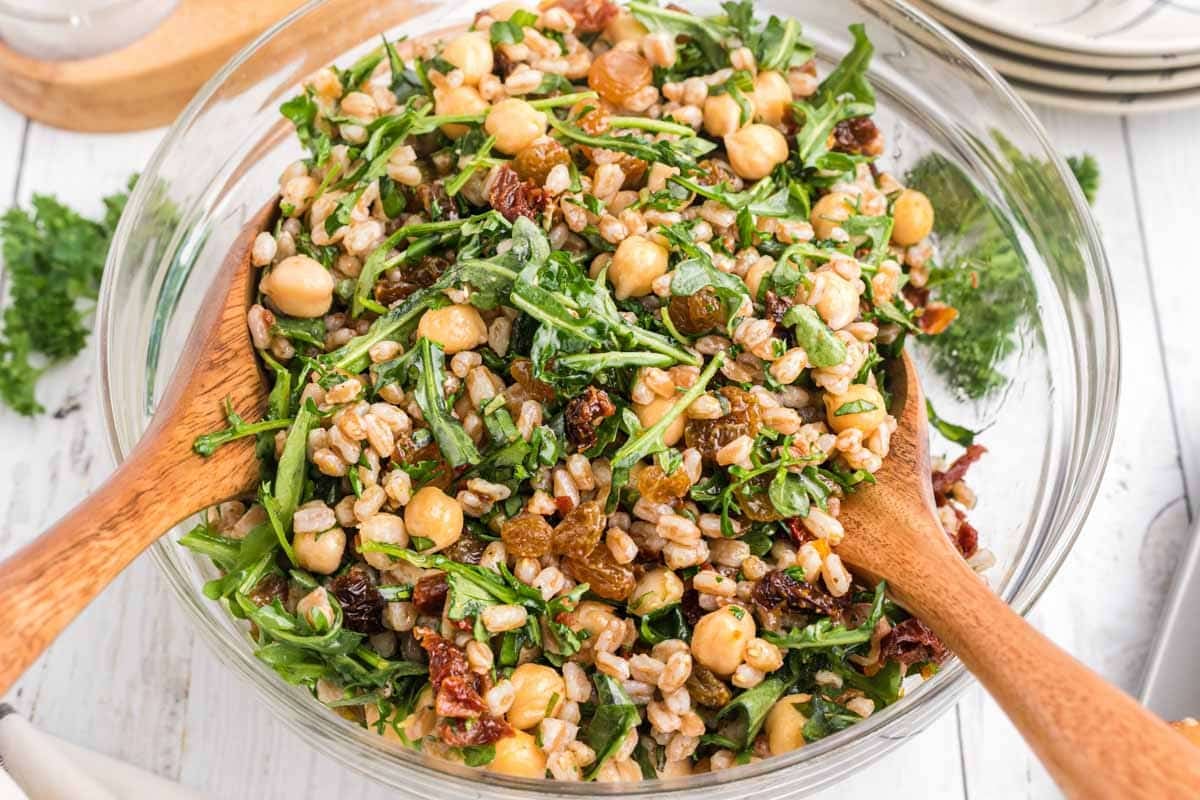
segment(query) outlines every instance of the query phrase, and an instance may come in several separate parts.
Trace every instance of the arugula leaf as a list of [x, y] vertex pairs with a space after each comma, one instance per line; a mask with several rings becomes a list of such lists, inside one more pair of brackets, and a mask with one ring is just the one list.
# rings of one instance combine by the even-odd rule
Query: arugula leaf
[[931, 402], [927, 398], [926, 403], [926, 409], [930, 424], [945, 438], [964, 447], [968, 447], [973, 444], [977, 432], [943, 419], [937, 414]]
[[416, 363], [419, 379], [415, 392], [415, 398], [443, 456], [452, 467], [478, 463], [481, 457], [470, 436], [466, 433], [461, 424], [450, 416], [443, 390], [445, 379], [443, 350], [426, 338], [421, 338], [415, 347], [420, 355]]
[[248, 424], [233, 408], [229, 397], [225, 401], [226, 419], [230, 426], [225, 429], [198, 436], [193, 443], [193, 450], [199, 455], [206, 457], [210, 456], [221, 446], [237, 439], [256, 435], [262, 432], [290, 427], [292, 419], [270, 419]]
[[816, 367], [832, 367], [842, 363], [846, 357], [845, 344], [837, 338], [812, 307], [801, 303], [790, 307], [784, 315], [782, 324], [794, 329], [797, 341], [806, 351], [810, 364]]
[[861, 717], [819, 693], [810, 702], [798, 705], [799, 710], [806, 718], [802, 731], [805, 742], [813, 742], [846, 728], [860, 721]]
[[[886, 582], [880, 581], [876, 587], [871, 609], [866, 619], [857, 628], [847, 629], [843, 623], [835, 623], [828, 617], [823, 617], [802, 628], [793, 628], [787, 635], [764, 630], [762, 637], [784, 650], [820, 650], [838, 647], [845, 648], [869, 642], [876, 627], [884, 612]], [[801, 575], [796, 579], [803, 580]]]
[[723, 43], [731, 32], [714, 20], [668, 8], [661, 8], [650, 3], [634, 0], [627, 5], [636, 19], [652, 32], [664, 32], [688, 37], [698, 45], [712, 71], [728, 65], [728, 55]]
[[471, 745], [461, 748], [464, 764], [469, 767], [481, 767], [491, 763], [495, 757], [495, 744], [488, 744], [484, 745]]
[[537, 15], [527, 9], [517, 9], [508, 20], [498, 20], [493, 22], [489, 30], [491, 44], [495, 46], [503, 44], [514, 44], [524, 42], [524, 28], [536, 26]]
[[358, 89], [364, 80], [369, 77], [374, 70], [384, 59], [385, 53], [382, 47], [364, 55], [349, 68], [341, 72], [339, 77], [344, 90], [353, 91]]
[[772, 707], [787, 691], [789, 687], [795, 680], [795, 676], [789, 667], [785, 667], [753, 688], [744, 691], [732, 700], [716, 714], [717, 721], [727, 720], [736, 723], [736, 729], [728, 731], [728, 736], [735, 745], [735, 750], [744, 750], [754, 741]]
[[[682, 608], [677, 604], [661, 608], [642, 616], [639, 628], [639, 633], [642, 640], [652, 645], [671, 639], [690, 640], [691, 631], [683, 615]], [[637, 597], [630, 604], [631, 611], [636, 608]]]
[[850, 51], [820, 85], [812, 99], [792, 104], [802, 124], [797, 134], [797, 151], [800, 162], [807, 167], [817, 166], [820, 159], [828, 150], [827, 142], [836, 125], [841, 121], [855, 117], [868, 116], [875, 111], [875, 95], [866, 76], [874, 49], [862, 24], [854, 24], [849, 27], [855, 43]]
[[591, 720], [583, 731], [583, 741], [595, 752], [596, 760], [583, 778], [592, 781], [603, 764], [617, 752], [629, 734], [641, 722], [637, 707], [616, 679], [598, 671], [593, 676], [598, 702]]

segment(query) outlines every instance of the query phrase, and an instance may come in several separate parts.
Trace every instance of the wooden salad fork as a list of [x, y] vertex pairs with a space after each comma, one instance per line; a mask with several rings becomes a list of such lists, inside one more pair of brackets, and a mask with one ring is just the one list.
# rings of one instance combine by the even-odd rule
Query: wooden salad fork
[[249, 336], [246, 315], [253, 296], [256, 272], [249, 262], [252, 242], [273, 214], [274, 205], [261, 211], [236, 241], [206, 297], [170, 383], [145, 434], [118, 469], [105, 483], [34, 541], [0, 564], [0, 589], [7, 595], [3, 641], [0, 645], [0, 696], [4, 693], [82, 610], [142, 552], [166, 531], [189, 516], [218, 503], [253, 493], [260, 479], [254, 436], [232, 441], [202, 460], [192, 449], [196, 437], [227, 426], [222, 407], [226, 397], [247, 420], [261, 418], [269, 393]]
[[[931, 488], [926, 411], [915, 368], [906, 354], [895, 366], [895, 405], [899, 424], [876, 485], [856, 492], [842, 504], [841, 518], [851, 533], [837, 549], [846, 563], [867, 577], [886, 580], [895, 599], [927, 623], [991, 692], [1068, 795], [1080, 798], [1200, 798], [1200, 752], [1163, 722], [1048, 641], [998, 598], [967, 565], [938, 524]], [[146, 547], [187, 516], [223, 501], [252, 494], [260, 480], [253, 436], [228, 443], [203, 460], [192, 449], [197, 436], [226, 427], [222, 406], [227, 397], [244, 418], [258, 419], [266, 407], [268, 390], [250, 339], [245, 316], [254, 295], [255, 270], [250, 265], [251, 242], [270, 220], [273, 206], [263, 210], [237, 240], [208, 294], [172, 380], [143, 438], [107, 482], [36, 540], [0, 565], [0, 587], [6, 598], [4, 643], [0, 647], [0, 695], [6, 692], [67, 625]]]
[[891, 597], [926, 623], [977, 678], [1007, 714], [1067, 796], [1087, 799], [1200, 798], [1200, 750], [1146, 709], [1051, 642], [1001, 600], [969, 566], [939, 524], [931, 485], [926, 406], [914, 364], [907, 353], [893, 364], [894, 410], [899, 424], [875, 485], [856, 492], [843, 502], [840, 517], [848, 533], [836, 550], [847, 565], [862, 575], [886, 580]]

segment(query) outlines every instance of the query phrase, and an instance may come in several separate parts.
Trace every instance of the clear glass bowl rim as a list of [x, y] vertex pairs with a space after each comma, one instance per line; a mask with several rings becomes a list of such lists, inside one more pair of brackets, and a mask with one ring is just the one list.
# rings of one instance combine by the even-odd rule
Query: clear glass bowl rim
[[[272, 701], [272, 712], [317, 749], [343, 764], [417, 797], [422, 788], [477, 793], [484, 782], [493, 796], [510, 798], [595, 795], [635, 797], [665, 792], [709, 790], [713, 797], [734, 797], [769, 787], [782, 789], [789, 796], [833, 783], [845, 775], [818, 773], [812, 786], [777, 785], [788, 768], [835, 751], [861, 765], [880, 757], [910, 734], [920, 731], [948, 709], [974, 678], [954, 659], [921, 688], [919, 702], [897, 704], [846, 730], [791, 753], [730, 770], [681, 779], [646, 781], [636, 784], [575, 784], [507, 777], [439, 762], [436, 767], [407, 751], [402, 753], [369, 752], [351, 734], [362, 730], [310, 703], [300, 703], [276, 677], [255, 670], [231, 648], [224, 633], [210, 622], [201, 598], [167, 559], [164, 548], [176, 546], [164, 538], [151, 549], [152, 557], [220, 661], [238, 672]], [[1073, 444], [1082, 451], [1071, 486], [1075, 502], [1059, 517], [1057, 537], [1038, 561], [1031, 563], [1024, 580], [1004, 594], [1016, 612], [1026, 615], [1053, 579], [1076, 540], [1096, 496], [1113, 441], [1120, 374], [1119, 326], [1110, 268], [1098, 230], [1082, 191], [1030, 108], [1003, 79], [941, 25], [903, 0], [879, 0], [879, 7], [906, 16], [971, 69], [1018, 114], [1050, 163], [1072, 204], [1071, 213], [1085, 237], [1083, 248], [1098, 307], [1089, 310], [1099, 315], [1095, 333], [1103, 337], [1097, 369], [1103, 369], [1090, 388], [1081, 386], [1082, 399], [1092, 410], [1095, 422], [1089, 437]], [[119, 307], [116, 276], [136, 218], [150, 198], [151, 180], [140, 181], [134, 189], [109, 251], [97, 314], [100, 404], [104, 411], [106, 434], [114, 461], [120, 464], [134, 443], [122, 441], [111, 398], [112, 368], [121, 356], [112, 349], [110, 317]], [[199, 90], [157, 147], [142, 176], [152, 176], [214, 94], [264, 42], [328, 0], [309, 0], [241, 50]]]

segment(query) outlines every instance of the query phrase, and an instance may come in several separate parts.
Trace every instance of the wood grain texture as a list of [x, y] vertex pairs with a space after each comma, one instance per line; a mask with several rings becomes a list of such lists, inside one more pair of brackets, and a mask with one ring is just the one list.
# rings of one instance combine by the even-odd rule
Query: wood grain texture
[[[250, 245], [271, 211], [267, 208], [240, 237], [208, 295], [180, 359], [181, 369], [176, 373], [144, 437], [113, 476], [41, 536], [0, 564], [0, 587], [11, 594], [11, 618], [0, 653], [0, 691], [6, 691], [60, 632], [146, 547], [181, 519], [212, 504], [251, 492], [259, 476], [253, 437], [231, 442], [203, 461], [191, 448], [197, 436], [225, 426], [221, 402], [227, 399], [249, 419], [260, 418], [266, 406], [266, 388], [257, 364], [245, 322], [251, 287]], [[206, 480], [195, 480], [202, 470]]]
[[967, 564], [939, 524], [930, 481], [929, 436], [926, 406], [915, 367], [907, 355], [892, 365], [893, 409], [899, 424], [883, 467], [876, 474], [878, 483], [855, 492], [843, 503], [840, 518], [850, 533], [836, 549], [848, 565], [859, 572], [888, 582], [890, 593], [931, 628], [996, 699], [1068, 797], [1090, 800], [1200, 796], [1200, 751], [1139, 704], [1052, 643], [1007, 606]]
[[271, 24], [299, 6], [302, 0], [257, 0], [247, 3], [230, 3], [219, 0], [182, 0], [178, 8], [155, 30], [122, 50], [91, 58], [66, 61], [43, 61], [27, 57], [0, 43], [0, 99], [33, 119], [72, 130], [106, 132], [141, 130], [169, 123], [194, 95], [197, 89], [245, 44]]

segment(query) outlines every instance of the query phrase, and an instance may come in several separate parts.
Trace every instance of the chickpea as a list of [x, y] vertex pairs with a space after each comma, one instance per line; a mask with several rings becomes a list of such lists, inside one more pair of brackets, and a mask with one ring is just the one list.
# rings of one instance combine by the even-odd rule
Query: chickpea
[[752, 264], [744, 276], [744, 280], [750, 292], [752, 298], [759, 299], [762, 282], [774, 269], [776, 265], [773, 259], [767, 258], [760, 258]]
[[514, 699], [506, 717], [508, 722], [517, 729], [526, 730], [535, 727], [547, 716], [552, 716], [560, 710], [565, 698], [565, 682], [556, 670], [548, 666], [530, 663], [517, 666], [510, 678], [514, 691]]
[[[643, 426], [648, 427], [659, 421], [673, 406], [676, 401], [672, 398], [657, 397], [648, 404], [634, 404], [634, 410]], [[685, 425], [684, 415], [679, 415], [667, 428], [663, 435], [663, 441], [669, 448], [679, 441], [683, 434]]]
[[756, 119], [773, 126], [781, 123], [790, 109], [792, 98], [791, 90], [785, 77], [777, 71], [765, 71], [758, 74], [754, 82], [753, 97]]
[[415, 493], [405, 509], [404, 522], [410, 536], [428, 539], [435, 542], [431, 552], [443, 549], [460, 539], [464, 521], [463, 511], [457, 500], [447, 495], [439, 488], [427, 485]]
[[545, 778], [547, 756], [538, 745], [533, 735], [518, 730], [507, 736], [502, 737], [494, 743], [495, 751], [494, 757], [487, 767], [489, 771], [512, 776], [531, 778]]
[[486, 12], [495, 20], [500, 21], [508, 21], [518, 11], [527, 11], [531, 10], [529, 5], [513, 0], [505, 0], [494, 5]]
[[410, 742], [420, 739], [432, 731], [436, 723], [435, 705], [433, 692], [431, 686], [426, 686], [419, 695], [411, 713], [401, 721], [398, 727], [408, 739], [407, 743], [389, 719], [380, 729], [378, 725], [380, 718], [378, 707], [373, 704], [363, 706], [364, 716], [368, 729], [378, 732], [386, 739], [406, 745]]
[[668, 254], [666, 249], [652, 240], [640, 235], [632, 235], [623, 240], [614, 254], [607, 273], [609, 282], [613, 285], [616, 299], [623, 300], [633, 297], [641, 297], [651, 293], [654, 280], [666, 273], [668, 266]]
[[813, 206], [810, 217], [810, 221], [817, 239], [831, 239], [834, 229], [839, 227], [854, 214], [854, 201], [849, 194], [834, 191], [827, 194], [820, 198]]
[[690, 757], [678, 760], [665, 762], [661, 767], [657, 769], [657, 776], [663, 779], [685, 777], [693, 774], [693, 766]]
[[461, 34], [449, 42], [442, 51], [442, 58], [459, 69], [463, 74], [464, 84], [475, 86], [484, 75], [492, 72], [494, 65], [494, 56], [488, 34], [478, 31], [474, 31]]
[[830, 272], [824, 274], [821, 279], [825, 281], [825, 288], [815, 306], [819, 316], [834, 330], [839, 330], [852, 322], [858, 314], [859, 306], [859, 298], [855, 285], [835, 273]]
[[572, 613], [570, 626], [574, 631], [585, 630], [593, 637], [599, 636], [611, 623], [617, 619], [612, 607], [604, 603], [588, 600], [580, 602]]
[[806, 694], [792, 694], [782, 698], [775, 703], [768, 714], [765, 724], [770, 754], [777, 755], [802, 747], [805, 743], [802, 731], [807, 720], [795, 706], [799, 703], [808, 702], [812, 698]]
[[665, 607], [679, 603], [683, 595], [684, 587], [682, 582], [672, 570], [659, 568], [646, 572], [636, 585], [627, 609], [636, 615], [646, 615]]
[[902, 247], [906, 247], [918, 244], [928, 236], [932, 230], [934, 219], [934, 210], [927, 196], [918, 190], [905, 189], [893, 203], [893, 219], [892, 242]]
[[[434, 88], [435, 111], [436, 115], [451, 115], [478, 114], [486, 111], [489, 106], [476, 89], [468, 85], [453, 88]], [[470, 128], [464, 124], [450, 123], [441, 126], [442, 131], [450, 138], [455, 139], [465, 135]]]
[[[409, 539], [403, 521], [399, 516], [388, 513], [378, 513], [359, 524], [359, 536], [361, 542], [373, 541], [403, 547], [407, 546]], [[370, 566], [382, 570], [391, 569], [395, 564], [387, 554], [378, 552], [365, 552], [362, 557]]]
[[723, 137], [731, 135], [741, 127], [741, 108], [731, 94], [726, 93], [706, 97], [703, 108], [703, 123], [705, 131], [710, 135], [716, 137]]
[[334, 620], [334, 613], [326, 590], [322, 587], [318, 587], [299, 600], [296, 607], [296, 614], [302, 617], [315, 629], [321, 629], [328, 630]]
[[331, 574], [337, 570], [341, 562], [346, 543], [346, 536], [344, 530], [336, 527], [319, 533], [299, 533], [294, 536], [293, 547], [298, 565], [303, 569], [320, 574]]
[[628, 40], [641, 40], [648, 32], [647, 28], [635, 18], [631, 12], [626, 9], [621, 9], [617, 16], [612, 19], [605, 28], [604, 36], [613, 44]]
[[331, 272], [314, 259], [303, 255], [295, 255], [282, 260], [260, 282], [260, 288], [280, 311], [291, 316], [307, 318], [321, 317], [328, 312], [332, 304], [335, 281]]
[[725, 147], [731, 165], [736, 173], [744, 179], [757, 180], [767, 176], [777, 165], [786, 161], [788, 154], [787, 141], [781, 132], [769, 125], [753, 123], [724, 138]]
[[[824, 398], [829, 426], [834, 431], [838, 433], [853, 428], [860, 430], [865, 437], [874, 432], [886, 418], [887, 412], [883, 397], [876, 389], [864, 384], [853, 384], [842, 394], [827, 393]], [[859, 403], [873, 407], [863, 411], [847, 412], [837, 416], [837, 411], [850, 403]]]
[[456, 304], [426, 311], [418, 322], [417, 337], [425, 337], [440, 345], [447, 355], [451, 355], [472, 349], [487, 342], [488, 329], [477, 309], [469, 304]]
[[741, 606], [729, 605], [707, 614], [701, 618], [694, 628], [691, 646], [692, 654], [696, 661], [721, 677], [729, 677], [742, 662], [746, 646], [756, 633], [756, 626], [752, 614]]
[[545, 134], [547, 127], [547, 118], [545, 113], [537, 110], [529, 103], [519, 98], [507, 98], [494, 105], [489, 112], [484, 125], [486, 132], [495, 138], [495, 148], [505, 154], [514, 155]]

